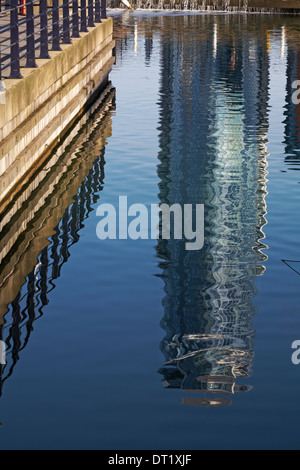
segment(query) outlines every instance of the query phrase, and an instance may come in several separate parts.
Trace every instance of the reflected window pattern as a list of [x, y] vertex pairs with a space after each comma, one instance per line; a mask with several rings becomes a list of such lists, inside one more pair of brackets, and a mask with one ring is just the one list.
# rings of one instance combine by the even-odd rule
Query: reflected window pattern
[[[266, 223], [266, 199], [268, 107], [268, 83], [269, 79], [267, 38], [250, 35], [242, 38], [237, 30], [234, 35], [229, 35], [225, 27], [226, 19], [220, 18], [201, 32], [198, 42], [191, 41], [188, 34], [170, 36], [161, 46], [160, 133], [160, 149], [158, 170], [160, 203], [205, 204], [205, 246], [200, 252], [187, 252], [182, 240], [158, 240], [157, 251], [165, 293], [163, 302], [164, 314], [161, 324], [166, 334], [160, 346], [166, 361], [159, 371], [163, 378], [163, 385], [168, 388], [179, 388], [187, 392], [217, 393], [228, 395], [247, 390], [252, 386], [237, 383], [238, 378], [250, 377], [254, 356], [255, 331], [252, 323], [257, 311], [253, 303], [256, 293], [255, 278], [264, 272], [267, 259], [263, 228]], [[225, 406], [232, 402], [225, 398], [200, 397], [183, 397], [182, 403], [197, 406]]]

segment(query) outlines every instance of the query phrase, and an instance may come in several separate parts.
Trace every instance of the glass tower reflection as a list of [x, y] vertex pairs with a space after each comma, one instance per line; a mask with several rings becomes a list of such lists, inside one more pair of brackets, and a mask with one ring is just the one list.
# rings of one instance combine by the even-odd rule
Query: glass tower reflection
[[[253, 303], [256, 294], [255, 277], [263, 273], [266, 256], [262, 250], [268, 248], [263, 244], [266, 207], [266, 146], [268, 90], [268, 57], [267, 38], [262, 34], [259, 39], [253, 34], [243, 38], [236, 29], [234, 35], [228, 33], [227, 18], [215, 20], [204, 19], [205, 24], [197, 41], [192, 40], [192, 18], [186, 33], [170, 35], [161, 47], [160, 130], [159, 197], [160, 203], [205, 204], [205, 246], [200, 252], [186, 251], [184, 240], [159, 240], [157, 246], [165, 293], [163, 302], [164, 314], [161, 324], [166, 334], [160, 345], [166, 361], [160, 371], [165, 387], [194, 391], [230, 394], [249, 389], [244, 385], [237, 383], [237, 379], [250, 376], [254, 357], [254, 336], [253, 320], [257, 310]], [[231, 403], [227, 399], [196, 398], [185, 397], [183, 403], [204, 406], [223, 405]]]

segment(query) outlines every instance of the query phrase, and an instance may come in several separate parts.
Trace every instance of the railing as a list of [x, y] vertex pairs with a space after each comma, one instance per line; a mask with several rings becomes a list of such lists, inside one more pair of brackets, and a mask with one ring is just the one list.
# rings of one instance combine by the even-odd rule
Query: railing
[[49, 8], [49, 0], [0, 0], [1, 9], [0, 14], [0, 86], [2, 78], [18, 79], [22, 78], [21, 67], [36, 68], [36, 58], [46, 59], [50, 58], [48, 50], [57, 51], [61, 50], [60, 44], [70, 44], [73, 38], [80, 38], [80, 32], [86, 32], [97, 23], [101, 23], [101, 18], [106, 20], [106, 0], [52, 0]]

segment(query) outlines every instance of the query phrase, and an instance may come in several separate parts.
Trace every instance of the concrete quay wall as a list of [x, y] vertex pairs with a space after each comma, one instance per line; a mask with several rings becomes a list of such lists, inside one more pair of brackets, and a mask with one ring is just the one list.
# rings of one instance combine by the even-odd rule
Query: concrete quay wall
[[17, 80], [4, 80], [5, 92], [0, 104], [0, 215], [4, 211], [28, 180], [50, 155], [51, 151], [68, 129], [86, 108], [96, 95], [108, 83], [108, 76], [114, 62], [113, 51], [115, 44], [112, 37], [113, 29], [113, 23], [111, 18], [104, 20], [94, 28], [88, 28], [88, 33], [81, 33], [81, 38], [72, 38], [72, 44], [61, 45], [62, 51], [56, 52], [50, 52], [50, 59], [37, 59], [38, 69], [20, 69], [24, 78]]

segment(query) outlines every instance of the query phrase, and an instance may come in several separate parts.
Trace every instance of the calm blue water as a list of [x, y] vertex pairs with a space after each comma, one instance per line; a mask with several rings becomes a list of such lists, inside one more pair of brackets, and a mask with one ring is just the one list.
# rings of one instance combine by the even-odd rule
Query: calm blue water
[[[115, 13], [116, 63], [110, 77], [113, 86], [104, 107], [92, 110], [90, 120], [76, 131], [55, 165], [46, 167], [46, 175], [1, 232], [1, 250], [12, 239], [25, 214], [29, 221], [1, 263], [1, 314], [4, 318], [2, 337], [7, 346], [7, 365], [2, 368], [2, 395], [0, 399], [0, 449], [252, 449], [299, 448], [300, 366], [292, 364], [292, 341], [300, 339], [299, 291], [300, 283], [300, 185], [300, 105], [292, 103], [293, 82], [300, 78], [299, 18], [263, 15], [189, 15], [133, 13]], [[128, 196], [128, 204], [205, 204], [205, 244], [201, 251], [186, 251], [184, 240], [98, 240], [96, 207], [105, 202], [118, 207], [118, 196]]]

